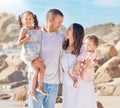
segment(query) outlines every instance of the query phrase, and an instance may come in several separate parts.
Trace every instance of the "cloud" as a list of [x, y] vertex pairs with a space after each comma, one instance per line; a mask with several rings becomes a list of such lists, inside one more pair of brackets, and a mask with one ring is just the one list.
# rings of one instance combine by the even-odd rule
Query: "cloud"
[[93, 5], [97, 5], [97, 6], [109, 8], [114, 7], [120, 7], [120, 0], [93, 0], [92, 3]]

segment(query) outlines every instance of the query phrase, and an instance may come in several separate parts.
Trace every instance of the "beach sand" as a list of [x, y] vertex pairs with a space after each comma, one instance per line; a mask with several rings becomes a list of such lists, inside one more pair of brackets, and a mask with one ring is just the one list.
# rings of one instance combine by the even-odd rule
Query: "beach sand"
[[[104, 108], [120, 108], [120, 96], [98, 96], [97, 99], [97, 101], [101, 102]], [[22, 101], [17, 102], [19, 101], [7, 100], [0, 100], [0, 108], [26, 108], [28, 107], [24, 107], [24, 103], [26, 102], [20, 102]], [[60, 103], [56, 103], [55, 108], [62, 108], [62, 104]]]

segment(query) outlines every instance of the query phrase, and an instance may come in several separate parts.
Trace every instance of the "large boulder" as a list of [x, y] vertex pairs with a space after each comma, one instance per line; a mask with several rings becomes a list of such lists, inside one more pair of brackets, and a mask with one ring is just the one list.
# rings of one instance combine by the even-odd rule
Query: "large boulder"
[[17, 88], [14, 93], [14, 98], [13, 96], [14, 100], [20, 101], [19, 100], [25, 101], [26, 99], [27, 101], [28, 95], [28, 85], [24, 85], [22, 86]]
[[19, 67], [10, 66], [6, 68], [2, 71], [1, 70], [0, 77], [0, 82], [1, 84], [5, 84], [19, 81], [24, 80], [26, 80], [27, 79], [23, 71], [19, 70]]
[[118, 55], [118, 53], [114, 46], [109, 44], [101, 44], [103, 45], [99, 45], [99, 47], [97, 49], [97, 56], [98, 62], [101, 66], [103, 64], [108, 60], [113, 57]]
[[26, 80], [27, 75], [26, 72], [26, 66], [24, 62], [22, 61], [18, 55], [9, 55], [6, 59], [6, 60], [8, 67], [1, 71], [0, 74], [0, 83], [8, 83], [15, 82], [23, 80]]
[[8, 66], [8, 65], [5, 59], [7, 58], [7, 55], [1, 55], [0, 58], [0, 72]]
[[112, 85], [108, 84], [102, 87], [101, 88], [98, 95], [101, 96], [120, 96], [120, 85]]
[[98, 68], [98, 72], [100, 70], [100, 72], [95, 73], [94, 83], [96, 84], [100, 83], [111, 82], [113, 80], [111, 76], [107, 73], [104, 73], [103, 69], [99, 69]]
[[0, 30], [5, 30], [9, 24], [16, 22], [15, 21], [15, 16], [12, 14], [2, 13], [0, 16], [1, 17], [0, 20]]
[[13, 35], [15, 35], [19, 33], [19, 29], [18, 24], [14, 23], [11, 24], [10, 23], [6, 29], [6, 34], [10, 36], [10, 34]]
[[24, 70], [26, 66], [20, 58], [20, 56], [18, 55], [9, 55], [6, 59], [6, 61], [9, 67], [10, 66], [15, 66], [22, 67]]
[[113, 77], [114, 78], [120, 77], [120, 57], [118, 56], [114, 57], [113, 57], [105, 63], [96, 71], [95, 76], [95, 83], [99, 83], [111, 81]]

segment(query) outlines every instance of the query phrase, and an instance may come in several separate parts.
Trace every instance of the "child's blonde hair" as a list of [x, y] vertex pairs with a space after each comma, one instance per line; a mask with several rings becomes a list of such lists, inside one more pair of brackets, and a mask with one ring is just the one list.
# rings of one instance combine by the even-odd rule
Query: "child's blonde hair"
[[95, 35], [91, 35], [87, 36], [85, 40], [87, 39], [92, 40], [96, 47], [99, 45], [99, 40], [97, 36]]

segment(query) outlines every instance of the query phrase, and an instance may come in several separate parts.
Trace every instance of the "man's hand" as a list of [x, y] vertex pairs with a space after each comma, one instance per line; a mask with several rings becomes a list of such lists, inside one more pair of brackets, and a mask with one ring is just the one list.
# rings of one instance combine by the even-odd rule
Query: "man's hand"
[[37, 67], [43, 69], [47, 68], [46, 67], [42, 59], [38, 58], [37, 58], [32, 61], [32, 65], [33, 67]]

